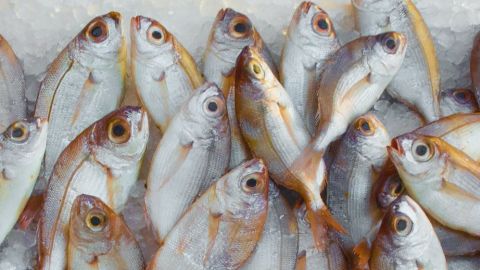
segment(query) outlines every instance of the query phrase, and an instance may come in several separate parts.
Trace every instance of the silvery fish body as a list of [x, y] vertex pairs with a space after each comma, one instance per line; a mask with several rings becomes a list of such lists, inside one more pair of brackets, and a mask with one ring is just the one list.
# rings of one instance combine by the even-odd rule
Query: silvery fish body
[[477, 101], [473, 92], [469, 89], [461, 88], [456, 89], [450, 89], [442, 90], [440, 94], [440, 109], [442, 117], [444, 117], [458, 113], [473, 113], [479, 110], [478, 106]]
[[64, 269], [66, 265], [66, 252], [68, 241], [68, 234], [65, 229], [69, 221], [70, 213], [73, 202], [78, 195], [85, 194], [95, 196], [99, 198], [116, 212], [121, 211], [127, 199], [131, 188], [137, 180], [141, 162], [148, 138], [148, 118], [146, 112], [138, 107], [125, 107], [113, 112], [91, 125], [72, 141], [62, 154], [55, 166], [45, 196], [45, 202], [40, 221], [38, 238], [39, 248], [39, 269]]
[[473, 42], [473, 45], [471, 53], [470, 64], [470, 72], [473, 90], [474, 93], [476, 98], [477, 102], [480, 102], [480, 33], [478, 33], [475, 38]]
[[280, 72], [280, 81], [291, 98], [297, 110], [304, 121], [310, 134], [315, 134], [315, 116], [317, 112], [316, 92], [320, 79], [320, 75], [327, 60], [332, 54], [340, 48], [340, 44], [338, 39], [331, 19], [328, 14], [317, 5], [311, 2], [304, 1], [297, 8], [291, 20], [287, 33], [281, 57]]
[[193, 90], [203, 84], [203, 79], [199, 71], [193, 58], [177, 39], [161, 24], [157, 21], [143, 16], [136, 16], [131, 19], [131, 39], [132, 47], [131, 51], [132, 67], [132, 72], [138, 96], [153, 120], [162, 133], [165, 132], [171, 120], [178, 111], [182, 105], [190, 96]]
[[206, 83], [194, 91], [189, 99], [183, 105], [167, 129], [155, 152], [147, 182], [147, 191], [145, 197], [146, 209], [157, 238], [161, 242], [196, 198], [208, 188], [214, 180], [222, 176], [226, 171], [229, 162], [230, 142], [230, 132], [226, 109], [225, 100], [220, 89], [214, 84]]
[[453, 257], [447, 257], [447, 261], [448, 267], [449, 270], [478, 270], [480, 263], [480, 257], [476, 256], [455, 256]]
[[27, 113], [27, 108], [25, 94], [25, 82], [23, 69], [15, 53], [5, 38], [0, 35], [0, 96], [1, 94], [0, 103], [0, 132], [3, 132], [9, 125], [15, 121], [20, 120], [25, 118]]
[[20, 120], [12, 123], [0, 136], [0, 214], [2, 217], [2, 222], [0, 222], [0, 245], [6, 236], [14, 226], [23, 210], [31, 194], [38, 177], [46, 146], [48, 124], [46, 120], [38, 119], [30, 120]]
[[94, 18], [85, 27], [67, 46], [57, 57], [49, 67], [47, 74], [41, 84], [35, 108], [34, 116], [47, 118], [50, 126], [50, 131], [48, 135], [44, 174], [45, 179], [49, 179], [55, 163], [62, 152], [70, 142], [86, 128], [118, 107], [123, 97], [124, 91], [124, 84], [126, 53], [121, 27], [121, 14], [112, 12], [105, 15]]

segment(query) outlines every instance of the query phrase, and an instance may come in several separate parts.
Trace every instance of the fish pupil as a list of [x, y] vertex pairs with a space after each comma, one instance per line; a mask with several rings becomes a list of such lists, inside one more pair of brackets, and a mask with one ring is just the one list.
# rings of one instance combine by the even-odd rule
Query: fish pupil
[[257, 184], [257, 180], [252, 178], [250, 180], [249, 178], [246, 182], [246, 185], [251, 188], [255, 187]]
[[319, 28], [323, 30], [327, 30], [328, 28], [328, 24], [326, 20], [324, 19], [322, 19], [318, 21], [317, 24]]
[[427, 152], [427, 147], [424, 145], [420, 145], [416, 147], [415, 151], [418, 156], [424, 156]]
[[400, 232], [404, 231], [407, 227], [407, 222], [404, 220], [402, 219], [397, 221], [397, 226], [396, 226], [398, 231]]
[[392, 50], [396, 48], [396, 44], [395, 40], [394, 40], [390, 38], [386, 41], [386, 45], [388, 49]]
[[112, 132], [113, 130], [113, 134], [117, 137], [121, 137], [125, 133], [125, 129], [122, 125], [118, 124], [114, 126]]
[[96, 226], [100, 225], [101, 221], [99, 217], [95, 216], [93, 216], [92, 218], [91, 216], [90, 222], [92, 226]]
[[369, 122], [363, 122], [361, 126], [362, 128], [365, 132], [369, 132], [370, 131], [370, 127], [368, 123]]
[[91, 35], [94, 37], [98, 38], [99, 37], [103, 34], [103, 30], [102, 29], [100, 26], [95, 26], [91, 31]]
[[213, 112], [217, 111], [218, 107], [218, 105], [214, 102], [209, 102], [207, 108], [208, 106], [208, 110], [212, 112]]
[[18, 138], [22, 137], [24, 133], [22, 129], [20, 128], [15, 128], [12, 132], [12, 137], [17, 138]]
[[462, 100], [462, 101], [465, 100], [466, 96], [467, 95], [463, 92], [456, 92], [455, 95], [456, 98]]
[[247, 27], [245, 23], [238, 23], [234, 25], [234, 28], [235, 32], [240, 33], [245, 33], [247, 31]]
[[152, 37], [155, 39], [160, 40], [162, 37], [162, 33], [159, 31], [153, 31], [152, 33]]

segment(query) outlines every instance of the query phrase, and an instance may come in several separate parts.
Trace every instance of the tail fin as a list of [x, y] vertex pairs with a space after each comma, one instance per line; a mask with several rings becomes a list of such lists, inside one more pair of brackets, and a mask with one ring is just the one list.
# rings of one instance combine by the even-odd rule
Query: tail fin
[[360, 270], [369, 269], [370, 249], [370, 247], [366, 239], [363, 239], [358, 245], [353, 248], [353, 252], [354, 256], [353, 261], [354, 269], [356, 270]]
[[319, 170], [323, 174], [325, 173], [325, 169], [321, 169], [323, 158], [324, 151], [317, 151], [312, 143], [305, 148], [303, 152], [294, 162], [289, 169], [297, 178], [311, 181], [315, 181], [319, 177], [324, 178], [324, 175], [318, 176]]
[[323, 250], [326, 246], [328, 241], [328, 237], [327, 232], [329, 227], [338, 232], [343, 234], [347, 234], [346, 229], [340, 224], [339, 224], [331, 214], [326, 206], [325, 206], [318, 210], [314, 210], [310, 207], [308, 207], [307, 212], [307, 217], [309, 222], [310, 222], [312, 233], [314, 239], [315, 245], [318, 250]]

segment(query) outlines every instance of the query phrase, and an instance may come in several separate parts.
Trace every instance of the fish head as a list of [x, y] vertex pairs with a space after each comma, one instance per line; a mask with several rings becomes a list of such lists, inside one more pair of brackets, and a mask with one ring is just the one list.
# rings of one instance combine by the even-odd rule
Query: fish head
[[364, 115], [357, 118], [351, 125], [345, 138], [350, 146], [368, 160], [370, 160], [377, 171], [380, 171], [387, 159], [387, 153], [386, 148], [390, 143], [390, 137], [385, 127], [372, 112]]
[[367, 61], [373, 75], [379, 75], [377, 76], [392, 78], [400, 68], [404, 59], [407, 46], [407, 39], [404, 34], [397, 32], [387, 32], [378, 35], [369, 37], [370, 40], [367, 51]]
[[477, 112], [478, 108], [477, 102], [473, 92], [469, 89], [460, 88], [456, 89], [449, 89], [441, 91], [440, 98], [440, 106], [443, 116], [446, 116], [457, 113], [468, 113]]
[[400, 178], [398, 174], [395, 172], [386, 176], [385, 180], [381, 182], [381, 186], [379, 188], [378, 192], [376, 192], [376, 197], [377, 205], [382, 209], [387, 210], [394, 201], [401, 196], [404, 192], [404, 188]]
[[363, 10], [368, 10], [383, 13], [389, 13], [401, 4], [403, 0], [352, 0], [352, 4], [358, 9]]
[[249, 218], [267, 215], [266, 211], [268, 204], [269, 180], [268, 171], [264, 163], [261, 159], [253, 159], [243, 163], [231, 171], [217, 182], [216, 191], [217, 196], [222, 203], [224, 208], [232, 218]]
[[46, 147], [48, 124], [48, 120], [41, 118], [34, 118], [26, 120], [20, 120], [13, 123], [0, 135], [0, 159], [4, 160], [6, 164], [10, 160], [20, 165], [28, 164], [32, 163], [35, 158], [40, 159], [43, 157]]
[[95, 151], [95, 155], [98, 160], [104, 164], [123, 166], [120, 160], [131, 164], [132, 161], [139, 161], [143, 156], [145, 150], [149, 135], [148, 117], [146, 111], [140, 107], [126, 106], [115, 111], [106, 116], [95, 124], [91, 136], [90, 145]]
[[173, 61], [174, 54], [175, 50], [174, 45], [174, 38], [164, 26], [154, 19], [142, 16], [131, 17], [131, 29], [130, 29], [132, 48], [132, 57], [142, 57], [146, 59], [155, 59], [156, 64], [166, 66]]
[[76, 42], [73, 43], [78, 50], [73, 50], [71, 51], [76, 59], [86, 66], [97, 65], [103, 62], [111, 63], [112, 61], [119, 62], [124, 61], [126, 57], [126, 46], [121, 25], [122, 21], [121, 14], [117, 12], [110, 12], [110, 13], [96, 17], [88, 23], [76, 38]]

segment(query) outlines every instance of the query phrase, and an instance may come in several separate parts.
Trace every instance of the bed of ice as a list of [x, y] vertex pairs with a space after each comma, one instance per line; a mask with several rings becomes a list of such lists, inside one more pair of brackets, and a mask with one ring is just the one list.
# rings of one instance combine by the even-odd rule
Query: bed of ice
[[[84, 0], [80, 1], [66, 0], [0, 0], [0, 32], [10, 43], [23, 63], [28, 85], [27, 97], [31, 106], [34, 102], [39, 83], [48, 65], [65, 46], [83, 27], [93, 17], [114, 10], [121, 12], [124, 18], [125, 33], [128, 38], [129, 18], [134, 15], [145, 15], [159, 20], [179, 39], [198, 61], [203, 53], [211, 24], [218, 10], [223, 7], [231, 7], [249, 16], [277, 59], [283, 44], [285, 30], [293, 12], [301, 0], [278, 0], [274, 1], [260, 0], [183, 0], [179, 1], [159, 0]], [[427, 23], [434, 38], [438, 57], [440, 62], [443, 88], [462, 87], [469, 87], [469, 63], [470, 51], [475, 33], [480, 30], [480, 0], [414, 0]], [[31, 269], [36, 256], [34, 224], [28, 231], [14, 229], [0, 248], [0, 270], [18, 270]], [[136, 234], [147, 260], [156, 249], [144, 220], [143, 205], [144, 183], [140, 180], [132, 191], [130, 199], [123, 214], [131, 228]], [[342, 41], [346, 42], [359, 35], [353, 31], [352, 9], [349, 0], [316, 0], [333, 18], [336, 29]], [[125, 103], [136, 104], [135, 96], [129, 86]], [[147, 169], [143, 169], [142, 174], [143, 179]]]

